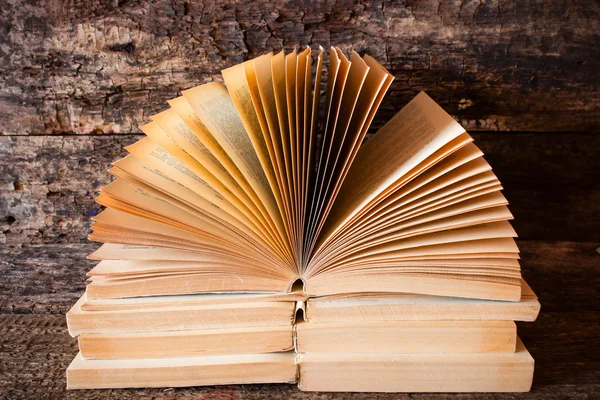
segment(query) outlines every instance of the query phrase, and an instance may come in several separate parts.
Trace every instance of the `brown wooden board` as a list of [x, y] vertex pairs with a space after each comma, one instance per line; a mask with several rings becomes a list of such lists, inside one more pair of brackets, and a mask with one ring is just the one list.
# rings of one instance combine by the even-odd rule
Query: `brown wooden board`
[[136, 133], [149, 115], [165, 108], [166, 102], [181, 90], [220, 78], [219, 70], [268, 51], [307, 45], [338, 46], [347, 53], [353, 49], [376, 57], [397, 77], [373, 126], [387, 120], [420, 90], [425, 90], [470, 130], [555, 131], [596, 131], [600, 121], [598, 79], [600, 68], [600, 4], [593, 0], [574, 1], [462, 1], [446, 2], [435, 0], [393, 2], [385, 1], [356, 2], [344, 1], [291, 2], [278, 0], [242, 1], [118, 1], [84, 0], [75, 2], [34, 0], [0, 2], [0, 133], [22, 135], [44, 133]]
[[[0, 137], [0, 157], [2, 164], [0, 171], [0, 242], [11, 246], [45, 243], [77, 243], [86, 242], [91, 217], [99, 212], [99, 207], [94, 201], [97, 190], [111, 180], [107, 170], [111, 162], [127, 154], [122, 148], [142, 136], [135, 135], [59, 136], [20, 136]], [[521, 133], [474, 133], [475, 142], [482, 150], [505, 188], [504, 192], [510, 203], [509, 207], [515, 216], [513, 225], [522, 239], [600, 241], [600, 159], [597, 155], [600, 144], [600, 136], [592, 134], [552, 133], [525, 134]]]

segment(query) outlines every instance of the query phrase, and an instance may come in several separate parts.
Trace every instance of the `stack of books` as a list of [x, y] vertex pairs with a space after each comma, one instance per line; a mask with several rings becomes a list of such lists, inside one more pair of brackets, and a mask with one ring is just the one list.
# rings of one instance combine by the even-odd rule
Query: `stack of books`
[[212, 82], [185, 91], [141, 130], [148, 136], [127, 148], [130, 154], [108, 170], [116, 179], [101, 190], [97, 201], [107, 208], [94, 218], [90, 239], [104, 244], [89, 258], [100, 261], [89, 273], [87, 291], [67, 315], [70, 334], [79, 338], [80, 352], [66, 371], [68, 388], [162, 387], [250, 383], [296, 382], [303, 391], [353, 391], [450, 392], [463, 391], [528, 391], [532, 381], [534, 361], [516, 335], [515, 321], [534, 321], [541, 306], [521, 276], [518, 251], [502, 186], [467, 132], [422, 91], [372, 137], [366, 141], [367, 129], [394, 78], [373, 58], [352, 53], [349, 59], [339, 49], [331, 48], [326, 69], [323, 48], [313, 56], [310, 47], [301, 52], [268, 54], [222, 71], [224, 83]]
[[535, 362], [518, 337], [515, 321], [534, 321], [539, 313], [540, 305], [531, 289], [523, 281], [523, 292], [520, 302], [511, 302], [439, 297], [422, 295], [380, 294], [309, 299], [307, 303], [307, 320], [297, 323], [295, 340], [299, 369], [299, 388], [306, 391], [412, 392], [522, 392], [531, 390]]

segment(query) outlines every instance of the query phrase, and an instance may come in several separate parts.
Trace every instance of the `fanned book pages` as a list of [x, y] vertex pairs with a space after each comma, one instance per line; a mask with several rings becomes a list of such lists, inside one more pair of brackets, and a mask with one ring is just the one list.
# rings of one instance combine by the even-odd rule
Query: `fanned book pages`
[[90, 239], [104, 244], [88, 258], [101, 261], [90, 271], [86, 293], [67, 315], [70, 334], [79, 337], [80, 352], [67, 371], [69, 388], [168, 386], [268, 382], [296, 382], [305, 390], [410, 391], [520, 391], [530, 389], [534, 361], [518, 339], [514, 320], [534, 320], [540, 308], [536, 296], [522, 281], [514, 231], [501, 184], [468, 133], [423, 91], [371, 136], [366, 134], [394, 77], [372, 57], [352, 52], [348, 58], [339, 48], [306, 50], [270, 53], [223, 70], [222, 79], [185, 90], [141, 128], [146, 137], [127, 147], [128, 155], [109, 168], [115, 180], [101, 189], [96, 201], [106, 208], [94, 218]]
[[297, 279], [302, 281], [307, 296], [320, 296], [352, 292], [398, 292], [517, 301], [520, 297], [520, 269], [514, 231], [508, 222], [512, 217], [499, 182], [468, 133], [422, 91], [361, 147], [379, 105], [393, 78], [375, 59], [353, 52], [348, 60], [338, 48], [330, 50], [326, 85], [322, 85], [324, 53], [313, 56], [308, 48], [301, 52], [268, 54], [222, 71], [224, 83], [212, 82], [182, 92], [182, 96], [168, 102], [171, 108], [151, 117], [152, 122], [140, 127], [147, 137], [126, 148], [130, 155], [115, 163], [109, 172], [117, 178], [101, 190], [97, 201], [107, 208], [94, 218], [90, 240], [106, 243], [89, 258], [102, 261], [91, 271], [87, 297], [96, 298], [220, 292], [289, 292]]

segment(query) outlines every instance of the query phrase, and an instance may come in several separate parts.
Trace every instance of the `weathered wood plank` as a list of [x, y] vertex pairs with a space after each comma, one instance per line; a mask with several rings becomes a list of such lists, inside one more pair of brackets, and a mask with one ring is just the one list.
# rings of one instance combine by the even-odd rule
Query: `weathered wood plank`
[[118, 398], [124, 400], [142, 398], [165, 399], [265, 399], [364, 399], [439, 399], [488, 400], [505, 398], [516, 399], [546, 400], [574, 398], [595, 398], [600, 395], [600, 350], [597, 338], [600, 333], [600, 314], [596, 312], [572, 313], [542, 313], [535, 323], [519, 324], [519, 333], [536, 361], [533, 387], [531, 393], [507, 394], [465, 394], [457, 395], [409, 394], [302, 393], [293, 385], [237, 385], [189, 388], [163, 389], [101, 390], [66, 391], [65, 370], [77, 351], [77, 341], [68, 336], [64, 316], [50, 315], [0, 315], [0, 392], [6, 399], [99, 399]]
[[34, 243], [50, 243], [54, 242], [69, 243], [86, 241], [90, 222], [90, 217], [97, 214], [99, 207], [94, 201], [96, 190], [112, 181], [107, 171], [111, 162], [126, 155], [122, 147], [135, 141], [136, 137], [126, 136], [80, 137], [68, 136], [12, 137], [0, 137], [0, 158], [2, 162], [0, 173], [0, 243], [15, 245]]
[[571, 134], [474, 134], [475, 142], [480, 148], [504, 187], [504, 193], [509, 202], [509, 207], [515, 218], [513, 224], [520, 237], [525, 239], [589, 241], [600, 241], [600, 160], [598, 153], [600, 142], [598, 135], [588, 134], [569, 135]]
[[18, 248], [0, 247], [0, 313], [30, 314], [49, 313], [65, 314], [84, 292], [87, 278], [86, 274], [97, 262], [86, 260], [86, 256], [97, 248], [97, 244], [91, 242], [80, 244], [63, 244], [32, 246]]
[[[28, 246], [21, 248], [0, 247], [0, 313], [16, 313], [20, 314], [41, 313], [65, 313], [83, 293], [85, 288], [86, 274], [96, 262], [85, 260], [86, 255], [93, 251], [98, 245], [91, 243], [83, 244], [55, 244]], [[557, 242], [520, 240], [518, 243], [521, 250], [523, 275], [538, 295], [544, 311], [553, 312], [600, 312], [597, 289], [600, 285], [600, 256], [596, 249], [600, 246], [599, 242]]]
[[[12, 245], [59, 242], [63, 243], [84, 242], [87, 235], [91, 216], [97, 214], [98, 206], [93, 202], [96, 190], [111, 180], [106, 170], [111, 162], [127, 154], [121, 147], [135, 141], [139, 136], [121, 135], [72, 136], [22, 136], [0, 137], [0, 158], [3, 162], [0, 171], [0, 242]], [[599, 211], [600, 201], [600, 163], [596, 153], [600, 146], [600, 136], [591, 134], [554, 134], [476, 133], [474, 137], [502, 182], [512, 211], [515, 215], [514, 226], [522, 239], [600, 241]]]
[[119, 1], [83, 0], [67, 2], [57, 0], [0, 1], [0, 132], [5, 134], [138, 132], [138, 125], [148, 121], [148, 115], [166, 108], [166, 100], [177, 95], [179, 90], [216, 79], [223, 68], [271, 50], [308, 45], [338, 45], [345, 51], [367, 52], [383, 62], [397, 78], [374, 125], [384, 122], [422, 88], [471, 130], [556, 131], [596, 131], [600, 121], [600, 92], [598, 88], [600, 65], [600, 4], [594, 0], [506, 1], [384, 1], [358, 2], [332, 0], [301, 2], [283, 0], [237, 1]]

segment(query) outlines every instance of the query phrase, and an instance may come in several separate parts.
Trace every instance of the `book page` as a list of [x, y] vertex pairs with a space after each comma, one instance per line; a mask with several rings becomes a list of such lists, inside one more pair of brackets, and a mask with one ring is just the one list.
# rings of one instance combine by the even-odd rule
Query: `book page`
[[[222, 74], [227, 90], [239, 117], [241, 120], [259, 161], [263, 171], [269, 183], [271, 191], [277, 198], [279, 195], [279, 191], [272, 162], [269, 153], [261, 124], [252, 96], [249, 84], [247, 78], [247, 74], [254, 78], [254, 63], [250, 61], [222, 70]], [[270, 59], [267, 55], [262, 57]]]
[[256, 195], [240, 171], [229, 156], [209, 131], [202, 121], [195, 114], [193, 109], [185, 98], [182, 96], [174, 99], [168, 100], [169, 104], [197, 139], [192, 138], [188, 138], [191, 147], [195, 147], [204, 154], [206, 148], [210, 153], [232, 177], [244, 191], [251, 194], [251, 198], [255, 199]]
[[[342, 152], [344, 142], [356, 142], [361, 130], [347, 131], [353, 116], [355, 107], [370, 68], [360, 57], [356, 52], [352, 52], [349, 64], [349, 68], [346, 81], [341, 97], [337, 120], [334, 125], [334, 129], [329, 144], [328, 156], [325, 163], [323, 175], [322, 190], [317, 203], [317, 213], [320, 219], [316, 222], [317, 228], [314, 233], [313, 243], [315, 241], [321, 227], [333, 202], [334, 196], [333, 189], [335, 185], [341, 177], [335, 175], [336, 166], [339, 164], [345, 164], [348, 158], [352, 154]], [[356, 116], [363, 121], [366, 116]], [[336, 49], [342, 58], [341, 50]], [[364, 110], [359, 110], [359, 112], [364, 112]]]
[[[265, 157], [268, 158], [271, 170], [275, 178], [274, 191], [281, 214], [286, 218], [283, 219], [287, 222], [286, 205], [283, 197], [285, 192], [280, 189], [285, 186], [282, 179], [282, 170], [280, 166], [273, 142], [273, 136], [269, 119], [274, 117], [276, 122], [276, 107], [274, 101], [271, 70], [271, 60], [273, 55], [272, 52], [247, 62], [243, 64], [247, 83], [251, 98], [260, 126], [266, 152]], [[267, 89], [268, 93], [264, 101], [265, 105], [261, 96], [261, 88], [270, 85]], [[286, 223], [286, 230], [289, 228]]]
[[377, 134], [362, 147], [349, 171], [328, 219], [328, 230], [337, 231], [362, 208], [405, 174], [439, 149], [465, 132], [463, 128], [426, 94], [423, 91], [379, 130]]
[[[317, 159], [316, 161], [318, 136], [321, 94], [324, 49], [320, 46], [315, 73], [315, 80], [313, 92], [312, 107], [310, 123], [310, 128], [308, 140], [308, 155], [306, 172], [307, 174], [307, 182], [305, 196], [303, 203], [304, 217], [303, 215], [304, 225], [303, 237], [307, 237], [310, 226], [310, 222], [312, 218], [311, 207], [310, 208], [314, 193], [313, 189], [315, 185], [316, 176], [315, 165], [319, 165]], [[309, 255], [306, 243], [303, 252], [303, 266], [307, 264]]]
[[145, 138], [125, 148], [126, 150], [136, 158], [155, 168], [166, 176], [193, 191], [213, 204], [239, 220], [246, 220], [241, 211], [235, 207], [220, 194], [207, 182], [161, 147], [153, 142], [148, 138]]
[[[296, 119], [296, 83], [297, 61], [297, 51], [295, 48], [291, 53], [286, 55], [285, 60], [285, 78], [286, 100], [288, 119], [288, 149], [287, 149], [291, 179], [291, 206], [293, 221], [297, 221], [298, 211], [299, 206], [297, 201], [298, 195], [298, 172], [297, 167], [298, 153], [297, 142]], [[299, 241], [297, 237], [295, 242]]]
[[221, 221], [220, 223], [226, 226], [232, 226], [250, 236], [257, 235], [276, 251], [278, 251], [278, 247], [269, 236], [259, 227], [253, 226], [252, 222], [241, 216], [242, 220], [236, 218], [197, 193], [176, 182], [158, 170], [132, 157], [127, 157], [114, 163], [115, 167], [140, 180], [151, 187], [160, 191], [168, 196], [185, 201], [189, 206], [197, 208], [201, 212], [205, 213]]
[[[151, 220], [164, 223], [186, 229], [197, 234], [201, 234], [205, 230], [209, 232], [217, 233], [205, 220], [197, 218], [198, 214], [174, 205], [168, 203], [149, 188], [142, 188], [118, 178], [110, 184], [102, 188], [101, 193], [102, 196], [109, 195], [110, 197], [126, 203], [129, 207], [135, 207], [138, 211], [133, 215], [138, 215]], [[237, 225], [240, 223], [235, 222], [231, 225]]]
[[[206, 146], [202, 142], [199, 138], [184, 121], [175, 110], [171, 108], [151, 117], [154, 122], [160, 127], [163, 132], [154, 128], [149, 132], [144, 131], [144, 127], [142, 127], [142, 131], [147, 134], [150, 138], [174, 156], [183, 161], [178, 155], [183, 151], [195, 159], [199, 164], [213, 175], [230, 192], [243, 202], [246, 207], [257, 211], [252, 201], [240, 185]], [[178, 150], [172, 146], [165, 147], [168, 140], [173, 141], [180, 150]], [[145, 126], [151, 128], [151, 123]]]
[[[243, 213], [256, 224], [264, 225], [264, 219], [252, 202], [235, 181], [221, 166], [215, 159], [215, 165], [209, 160], [192, 150], [191, 146], [187, 146], [188, 151], [185, 151], [173, 138], [173, 136], [180, 138], [167, 123], [171, 122], [181, 124], [179, 127], [181, 131], [189, 130], [187, 127], [171, 109], [169, 113], [164, 112], [154, 117], [166, 126], [171, 134], [164, 130], [155, 122], [142, 126], [141, 129], [148, 137], [153, 142], [166, 151], [208, 184], [212, 188]], [[211, 166], [210, 171], [206, 166]], [[234, 189], [235, 195], [230, 189]], [[189, 154], [194, 154], [194, 157]]]
[[508, 221], [502, 221], [446, 231], [422, 235], [416, 237], [403, 240], [399, 240], [371, 247], [343, 259], [337, 262], [338, 265], [355, 261], [373, 258], [385, 258], [394, 257], [395, 252], [411, 248], [444, 244], [451, 244], [459, 246], [461, 242], [465, 242], [488, 239], [509, 238], [516, 237], [516, 233]]
[[224, 86], [219, 83], [210, 83], [183, 91], [183, 95], [192, 107], [194, 112], [225, 151], [231, 158], [255, 191], [267, 211], [269, 220], [274, 228], [280, 233], [278, 240], [283, 244], [284, 230], [282, 220], [268, 181], [256, 152], [231, 99]]
[[[191, 191], [169, 181], [154, 181], [151, 187], [124, 171], [135, 172], [134, 167], [142, 162], [130, 157], [119, 161], [108, 171], [118, 178], [116, 182], [121, 182], [120, 188], [110, 193], [103, 189], [98, 199], [99, 204], [155, 221], [171, 225], [201, 235], [208, 234], [223, 238], [242, 247], [248, 246], [262, 253], [266, 259], [281, 260], [285, 259], [283, 253], [265, 234], [251, 228], [225, 214], [218, 214], [213, 215], [205, 211], [202, 207], [198, 208], [194, 204], [202, 204], [207, 202]], [[122, 199], [128, 203], [115, 204], [114, 201], [108, 202], [103, 198], [107, 193], [114, 199]], [[173, 192], [168, 190], [174, 186], [182, 197], [173, 197]], [[123, 186], [123, 182], [128, 182], [130, 186]], [[145, 178], [154, 179], [151, 175]]]
[[[286, 56], [283, 50], [271, 58], [271, 68], [273, 87], [279, 130], [279, 137], [283, 162], [283, 168], [285, 172], [287, 187], [283, 188], [287, 193], [287, 203], [289, 207], [290, 227], [293, 223], [295, 214], [294, 195], [294, 182], [290, 149], [291, 148], [290, 139], [290, 127], [288, 109], [286, 79]], [[295, 230], [291, 229], [291, 242], [295, 244], [298, 240]]]
[[[259, 251], [238, 236], [231, 235], [224, 231], [210, 232], [206, 230], [206, 224], [197, 224], [197, 228], [189, 228], [189, 219], [194, 220], [194, 216], [187, 214], [179, 224], [165, 223], [156, 221], [113, 209], [106, 209], [95, 217], [92, 229], [96, 231], [100, 230], [104, 232], [125, 232], [131, 236], [160, 238], [198, 244], [213, 247], [232, 254], [257, 261], [269, 259], [264, 252]], [[182, 222], [186, 224], [181, 228]]]
[[310, 205], [310, 217], [306, 228], [305, 245], [305, 251], [308, 252], [315, 231], [318, 218], [317, 208], [321, 193], [324, 168], [327, 159], [330, 139], [336, 119], [342, 92], [350, 65], [349, 61], [344, 57], [340, 59], [340, 53], [332, 46], [329, 53], [329, 65], [327, 78], [327, 82], [325, 106], [325, 116], [324, 123], [321, 130], [322, 134], [320, 149], [317, 153], [315, 179], [311, 189], [312, 189]]
[[303, 199], [306, 188], [305, 183], [305, 171], [306, 129], [306, 123], [308, 114], [306, 107], [308, 103], [307, 95], [310, 96], [310, 82], [307, 82], [307, 76], [310, 81], [310, 48], [306, 48], [305, 50], [298, 54], [295, 82], [295, 115], [296, 125], [295, 129], [297, 155], [295, 168], [297, 172], [297, 179], [296, 202], [297, 206], [296, 225], [297, 234], [299, 238], [296, 251], [298, 258], [298, 263], [301, 264], [301, 252], [304, 220], [303, 219]]
[[[418, 175], [411, 181], [384, 199], [377, 205], [361, 216], [362, 223], [351, 229], [347, 229], [334, 239], [330, 240], [326, 246], [318, 250], [315, 254], [316, 257], [321, 253], [326, 252], [328, 248], [337, 243], [341, 243], [345, 237], [358, 234], [365, 231], [369, 226], [377, 224], [378, 218], [383, 217], [382, 210], [386, 208], [389, 212], [402, 206], [397, 202], [405, 196], [428, 183], [434, 180], [445, 178], [449, 172], [466, 165], [471, 161], [475, 163], [468, 167], [466, 171], [471, 171], [475, 174], [489, 170], [489, 165], [481, 158], [482, 153], [474, 144], [470, 144], [448, 156], [428, 170]], [[485, 168], [481, 170], [479, 164]]]
[[[471, 143], [473, 139], [467, 133], [463, 133], [443, 146], [414, 167], [408, 172], [373, 199], [336, 231], [332, 231], [330, 227], [321, 234], [318, 239], [319, 241], [314, 251], [315, 253], [319, 252], [331, 242], [353, 230], [361, 228], [359, 227], [370, 220], [367, 217], [370, 211], [375, 208], [381, 203], [392, 197], [405, 186], [433, 167]], [[332, 223], [328, 218], [328, 223]]]
[[513, 218], [506, 206], [500, 206], [496, 203], [484, 201], [472, 203], [466, 206], [455, 207], [451, 210], [442, 210], [411, 218], [405, 219], [387, 227], [353, 239], [338, 248], [334, 255], [324, 259], [315, 260], [315, 266], [321, 270], [325, 269], [329, 265], [351, 254], [356, 253], [371, 247], [394, 241], [431, 233], [468, 227], [478, 225], [506, 221]]
[[[355, 232], [335, 242], [323, 255], [330, 254], [338, 249], [342, 249], [351, 246], [357, 240], [361, 239], [367, 240], [373, 236], [377, 236], [377, 232], [387, 231], [395, 228], [408, 221], [416, 221], [425, 218], [445, 218], [450, 216], [507, 204], [506, 200], [502, 194], [497, 191], [487, 194], [481, 195], [478, 190], [480, 186], [478, 184], [471, 193], [473, 197], [469, 196], [468, 193], [462, 194], [455, 197], [443, 197], [437, 201], [429, 201], [424, 199], [409, 210], [402, 212], [396, 212], [387, 214], [383, 217], [376, 218], [374, 222]], [[504, 218], [507, 220], [513, 218]]]
[[[304, 86], [304, 102], [300, 114], [303, 118], [303, 130], [301, 142], [302, 154], [301, 167], [300, 165], [301, 177], [300, 206], [300, 228], [299, 233], [300, 237], [304, 238], [306, 215], [306, 204], [309, 190], [310, 160], [311, 155], [310, 146], [311, 125], [312, 111], [312, 66], [312, 50], [308, 47], [305, 57], [305, 72], [303, 80]], [[304, 252], [301, 247], [298, 252]], [[301, 262], [302, 267], [305, 263]]]
[[[289, 230], [292, 225], [292, 219], [290, 207], [291, 200], [289, 190], [288, 177], [283, 150], [276, 99], [275, 95], [272, 68], [273, 57], [260, 57], [254, 60], [254, 68], [257, 93], [255, 91], [253, 85], [250, 85], [253, 98], [258, 94], [258, 98], [255, 104], [259, 101], [264, 113], [265, 121], [267, 125], [263, 130], [270, 158], [274, 166], [283, 208], [283, 214], [286, 221], [285, 225], [288, 230], [288, 237], [293, 237]], [[281, 58], [283, 51], [277, 56]], [[251, 68], [247, 68], [247, 75]]]
[[[347, 155], [345, 160], [337, 165], [334, 174], [336, 177], [333, 181], [334, 186], [331, 195], [331, 199], [324, 212], [325, 218], [323, 218], [321, 223], [324, 224], [348, 172], [364, 139], [377, 110], [385, 94], [389, 88], [394, 78], [383, 66], [370, 56], [364, 55], [364, 61], [370, 68], [356, 105], [353, 117], [348, 128], [348, 132], [358, 132], [353, 141], [348, 139], [344, 144], [340, 154]], [[316, 236], [319, 237], [320, 229]]]

